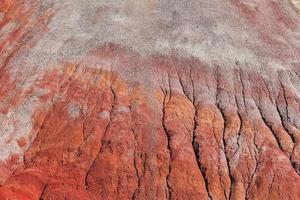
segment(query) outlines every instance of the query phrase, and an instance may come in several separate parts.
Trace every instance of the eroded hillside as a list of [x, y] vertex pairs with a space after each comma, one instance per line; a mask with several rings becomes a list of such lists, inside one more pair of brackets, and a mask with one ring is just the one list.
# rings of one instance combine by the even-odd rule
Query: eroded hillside
[[18, 200], [47, 199], [180, 199], [227, 200], [300, 199], [300, 44], [299, 1], [246, 0], [242, 1], [200, 0], [181, 1], [171, 0], [127, 0], [123, 1], [97, 0], [0, 0], [0, 199]]

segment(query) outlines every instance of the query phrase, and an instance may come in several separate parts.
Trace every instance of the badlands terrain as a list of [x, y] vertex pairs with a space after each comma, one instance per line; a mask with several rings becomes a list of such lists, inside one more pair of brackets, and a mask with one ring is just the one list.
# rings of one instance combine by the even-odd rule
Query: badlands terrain
[[300, 0], [0, 0], [0, 200], [205, 200], [300, 200]]

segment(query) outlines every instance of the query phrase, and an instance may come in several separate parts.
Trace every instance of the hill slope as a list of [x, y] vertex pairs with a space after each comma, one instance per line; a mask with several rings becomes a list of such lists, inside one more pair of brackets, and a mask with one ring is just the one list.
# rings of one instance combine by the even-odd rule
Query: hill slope
[[213, 0], [122, 0], [39, 0], [0, 0], [0, 199], [20, 200], [45, 199], [195, 199], [226, 200], [300, 199], [300, 45], [299, 0], [276, 0], [233, 0], [229, 1]]

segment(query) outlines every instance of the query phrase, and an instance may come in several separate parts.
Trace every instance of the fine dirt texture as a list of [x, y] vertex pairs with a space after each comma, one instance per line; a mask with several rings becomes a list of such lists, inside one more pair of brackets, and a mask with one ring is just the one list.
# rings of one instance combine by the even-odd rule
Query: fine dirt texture
[[288, 200], [300, 200], [300, 0], [110, 0], [0, 0], [0, 200], [128, 200]]

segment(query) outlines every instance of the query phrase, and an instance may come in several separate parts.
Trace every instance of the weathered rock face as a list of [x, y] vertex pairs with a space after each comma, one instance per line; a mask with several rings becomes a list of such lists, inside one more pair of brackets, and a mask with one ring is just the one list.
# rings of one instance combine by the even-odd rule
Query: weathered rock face
[[188, 1], [154, 0], [125, 1], [95, 0], [0, 0], [0, 199], [19, 200], [48, 199], [196, 199], [227, 200], [300, 199], [300, 42], [299, 1], [254, 0], [250, 1], [192, 0]]

